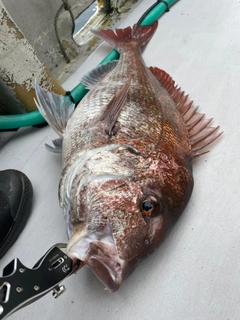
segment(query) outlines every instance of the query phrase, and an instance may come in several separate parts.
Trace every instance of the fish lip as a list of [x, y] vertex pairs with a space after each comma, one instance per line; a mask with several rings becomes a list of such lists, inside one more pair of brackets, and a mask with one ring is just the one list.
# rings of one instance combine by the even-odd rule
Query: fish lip
[[114, 292], [120, 287], [122, 280], [122, 271], [124, 267], [124, 261], [119, 257], [115, 241], [112, 232], [109, 221], [108, 221], [105, 227], [100, 231], [89, 235], [87, 231], [83, 232], [82, 234], [73, 236], [70, 240], [68, 244], [67, 251], [68, 256], [75, 262], [79, 260], [89, 266], [98, 278], [107, 288], [110, 292]]
[[90, 246], [86, 263], [88, 265], [98, 278], [107, 288], [111, 292], [115, 292], [120, 287], [122, 280], [122, 269], [121, 262], [118, 255], [114, 256], [107, 254], [109, 249], [106, 244], [99, 242], [93, 242]]

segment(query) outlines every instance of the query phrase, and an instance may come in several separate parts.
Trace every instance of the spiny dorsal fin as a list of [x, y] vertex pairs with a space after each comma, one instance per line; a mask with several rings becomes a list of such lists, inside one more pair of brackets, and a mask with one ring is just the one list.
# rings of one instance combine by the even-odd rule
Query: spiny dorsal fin
[[111, 71], [115, 68], [118, 62], [118, 60], [114, 60], [104, 64], [100, 65], [90, 71], [84, 75], [82, 79], [81, 78], [81, 83], [82, 83], [89, 89], [93, 88], [97, 83], [101, 80]]
[[191, 154], [192, 158], [198, 157], [208, 152], [210, 152], [205, 150], [205, 148], [219, 137], [223, 133], [218, 131], [219, 127], [210, 127], [210, 123], [211, 123], [213, 119], [205, 119], [205, 114], [199, 113], [198, 108], [193, 106], [193, 101], [189, 100], [188, 95], [186, 95], [184, 91], [180, 90], [182, 89], [176, 85], [174, 80], [163, 70], [159, 69], [155, 67], [150, 67], [149, 69], [152, 73], [158, 80], [163, 87], [167, 90], [176, 104], [178, 109], [182, 115], [188, 130], [190, 140], [191, 148]]

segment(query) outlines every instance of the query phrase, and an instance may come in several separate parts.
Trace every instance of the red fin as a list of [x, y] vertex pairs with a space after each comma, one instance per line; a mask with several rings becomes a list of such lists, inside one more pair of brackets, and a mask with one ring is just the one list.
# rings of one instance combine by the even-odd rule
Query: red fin
[[112, 131], [113, 128], [116, 122], [122, 108], [125, 102], [130, 84], [131, 80], [130, 78], [114, 96], [108, 104], [105, 109], [99, 121], [102, 121], [106, 123], [108, 134], [111, 135]]
[[144, 48], [150, 40], [155, 32], [157, 28], [158, 24], [157, 20], [153, 25], [149, 26], [140, 26], [135, 24], [133, 27], [134, 28], [128, 27], [124, 29], [116, 29], [116, 31], [115, 32], [111, 30], [92, 30], [93, 33], [97, 36], [103, 39], [107, 42], [114, 47], [118, 48], [119, 46], [123, 45], [127, 42], [134, 40], [138, 41], [141, 48]]
[[197, 108], [193, 106], [193, 101], [189, 100], [187, 95], [181, 89], [181, 88], [176, 85], [174, 80], [163, 70], [159, 69], [155, 67], [150, 67], [149, 69], [152, 73], [158, 80], [161, 84], [169, 93], [176, 104], [178, 109], [182, 115], [184, 119], [189, 135], [191, 147], [191, 155], [193, 159], [199, 156], [208, 152], [210, 152], [205, 150], [205, 148], [219, 137], [223, 133], [218, 131], [219, 127], [210, 127], [210, 123], [211, 123], [213, 119], [205, 119], [205, 114], [199, 113]]

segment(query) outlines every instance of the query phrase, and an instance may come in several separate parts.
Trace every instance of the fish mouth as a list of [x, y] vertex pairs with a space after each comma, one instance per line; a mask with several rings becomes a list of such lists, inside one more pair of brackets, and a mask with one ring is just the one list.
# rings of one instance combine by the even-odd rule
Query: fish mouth
[[106, 227], [101, 231], [89, 234], [87, 231], [83, 232], [79, 235], [80, 234], [75, 234], [70, 240], [67, 247], [67, 253], [69, 256], [75, 262], [78, 260], [84, 261], [95, 274], [99, 280], [103, 283], [110, 292], [115, 292], [120, 286], [122, 282], [122, 269], [124, 262], [123, 260], [119, 258], [119, 257], [115, 243], [109, 223], [107, 223]]
[[91, 243], [88, 253], [88, 257], [86, 263], [92, 270], [102, 283], [107, 287], [109, 291], [114, 292], [120, 287], [122, 280], [122, 269], [121, 264], [118, 258], [111, 255], [107, 253], [109, 251], [109, 247], [105, 244], [99, 241], [100, 242], [95, 242]]

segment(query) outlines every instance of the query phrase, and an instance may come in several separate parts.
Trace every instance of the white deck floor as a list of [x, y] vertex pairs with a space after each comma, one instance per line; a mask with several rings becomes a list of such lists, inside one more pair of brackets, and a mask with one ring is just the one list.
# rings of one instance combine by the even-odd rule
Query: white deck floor
[[[211, 152], [194, 163], [195, 185], [193, 195], [185, 212], [168, 238], [158, 251], [142, 263], [115, 294], [104, 291], [104, 287], [88, 268], [84, 268], [77, 274], [64, 281], [67, 291], [55, 301], [50, 294], [14, 314], [11, 319], [23, 320], [41, 319], [124, 320], [131, 319], [202, 320], [238, 320], [240, 316], [240, 184], [240, 150], [239, 146], [240, 132], [240, 1], [187, 1], [182, 0], [175, 5], [160, 19], [158, 29], [144, 53], [145, 64], [157, 66], [168, 71], [180, 86], [185, 90], [208, 117], [214, 117], [214, 124], [220, 124], [224, 134], [218, 142], [211, 148]], [[1, 269], [16, 256], [27, 266], [31, 267], [55, 243], [67, 241], [63, 216], [58, 204], [57, 191], [61, 165], [61, 157], [47, 152], [43, 144], [56, 137], [55, 133], [48, 127], [41, 129], [24, 128], [6, 145], [0, 151], [0, 170], [11, 168], [19, 169], [29, 176], [34, 188], [34, 198], [31, 217], [17, 242], [0, 262]], [[65, 89], [72, 89], [78, 82], [83, 74], [99, 62], [110, 49], [105, 43], [98, 51], [93, 54], [65, 84]], [[132, 25], [154, 1], [143, 1], [121, 26]]]

